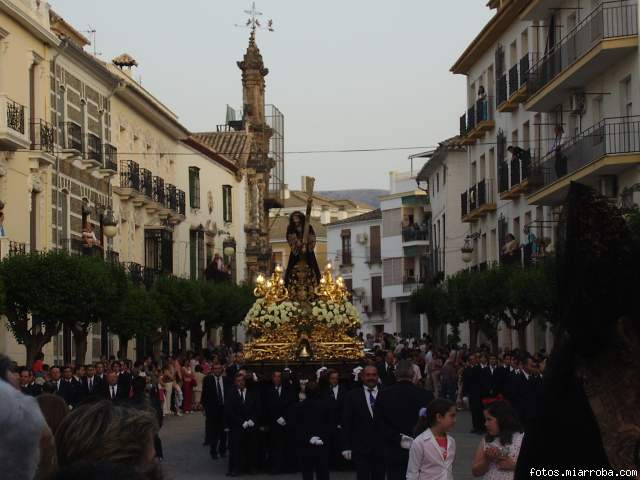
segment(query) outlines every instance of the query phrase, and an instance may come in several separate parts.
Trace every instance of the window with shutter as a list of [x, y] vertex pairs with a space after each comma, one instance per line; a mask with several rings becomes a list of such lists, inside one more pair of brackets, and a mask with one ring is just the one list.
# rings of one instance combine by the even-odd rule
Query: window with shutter
[[370, 226], [370, 233], [369, 238], [370, 242], [369, 251], [369, 263], [379, 263], [381, 260], [381, 241], [380, 234], [381, 234], [379, 225]]
[[223, 219], [226, 224], [232, 221], [232, 187], [229, 185], [222, 185], [223, 197]]
[[341, 265], [352, 265], [351, 246], [351, 233], [350, 229], [346, 229], [341, 231], [342, 250], [342, 258]]
[[382, 277], [376, 276], [371, 278], [371, 308], [372, 312], [377, 313], [382, 313], [384, 310], [384, 305], [382, 295]]
[[200, 187], [199, 168], [194, 166], [189, 167], [189, 194], [190, 204], [191, 208], [198, 209], [200, 208]]
[[191, 229], [190, 234], [190, 240], [189, 244], [190, 250], [190, 279], [193, 280], [197, 279], [197, 231]]

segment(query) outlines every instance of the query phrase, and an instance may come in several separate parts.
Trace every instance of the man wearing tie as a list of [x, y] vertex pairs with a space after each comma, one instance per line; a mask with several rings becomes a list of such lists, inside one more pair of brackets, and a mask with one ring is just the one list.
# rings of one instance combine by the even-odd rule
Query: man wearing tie
[[378, 366], [379, 375], [383, 386], [387, 386], [392, 384], [396, 381], [394, 373], [395, 369], [396, 359], [394, 354], [392, 351], [388, 351], [385, 356], [385, 361]]
[[241, 372], [235, 375], [234, 387], [230, 391], [225, 404], [225, 424], [230, 430], [230, 437], [229, 476], [236, 476], [248, 472], [253, 472], [256, 464], [256, 435], [260, 411], [259, 392], [246, 388], [245, 377]]
[[227, 433], [225, 432], [224, 417], [225, 396], [227, 393], [222, 375], [223, 368], [220, 363], [215, 363], [210, 372], [203, 380], [201, 402], [204, 408], [204, 413], [206, 417], [205, 426], [205, 444], [210, 445], [210, 454], [213, 459], [226, 456], [227, 446]]
[[95, 369], [93, 365], [86, 365], [86, 376], [82, 377], [81, 381], [82, 385], [82, 390], [83, 398], [91, 397], [98, 395], [102, 392], [102, 380], [98, 377], [96, 375]]
[[269, 455], [270, 473], [276, 475], [282, 472], [285, 455], [286, 436], [289, 431], [285, 415], [290, 406], [296, 401], [290, 389], [284, 386], [282, 380], [282, 372], [277, 370], [272, 373], [272, 383], [267, 389], [265, 393], [264, 426], [268, 427], [269, 433]]
[[75, 407], [79, 400], [80, 390], [80, 384], [73, 376], [73, 369], [69, 366], [65, 366], [63, 370], [63, 378], [59, 382], [57, 388], [57, 394], [63, 397], [69, 407]]
[[118, 382], [118, 375], [114, 372], [109, 372], [106, 376], [107, 381], [103, 390], [103, 396], [107, 399], [113, 402], [118, 402], [122, 400], [126, 400], [128, 397], [128, 392], [126, 392]]
[[377, 419], [374, 418], [375, 404], [378, 394], [378, 385], [379, 379], [377, 367], [367, 365], [362, 372], [362, 378], [363, 386], [350, 391], [346, 396], [345, 401], [342, 420], [343, 456], [346, 460], [353, 460], [356, 470], [357, 480], [383, 480], [385, 475], [385, 467], [383, 457], [383, 451]]

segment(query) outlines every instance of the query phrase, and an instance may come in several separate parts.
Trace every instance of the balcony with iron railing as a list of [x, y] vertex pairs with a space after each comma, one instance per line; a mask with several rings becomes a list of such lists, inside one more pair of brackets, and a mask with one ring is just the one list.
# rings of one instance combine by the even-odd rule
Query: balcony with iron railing
[[176, 187], [170, 183], [166, 183], [165, 186], [164, 207], [172, 211], [177, 212], [177, 198]]
[[26, 243], [14, 241], [7, 237], [0, 237], [0, 259], [7, 257], [11, 257], [17, 255], [23, 255], [27, 253], [28, 249]]
[[165, 188], [164, 179], [158, 176], [153, 176], [152, 179], [153, 188], [152, 193], [152, 200], [156, 203], [161, 206], [165, 206]]
[[498, 190], [500, 194], [509, 190], [509, 164], [505, 161], [501, 161], [498, 165]]
[[45, 152], [52, 158], [54, 153], [55, 145], [55, 129], [51, 124], [41, 119], [31, 122], [30, 137], [31, 143], [30, 150]]
[[5, 95], [0, 95], [0, 147], [10, 150], [24, 149], [29, 147], [30, 142], [26, 132], [25, 119], [25, 107], [17, 102], [14, 101]]
[[112, 145], [108, 144], [104, 144], [104, 161], [102, 171], [105, 174], [111, 176], [117, 174], [117, 168], [118, 164], [117, 159], [117, 148]]
[[527, 90], [530, 96], [526, 106], [526, 110], [539, 111], [548, 111], [562, 103], [568, 93], [584, 89], [588, 82], [606, 70], [625, 55], [638, 49], [638, 13], [636, 0], [621, 0], [601, 3], [569, 32], [537, 62], [529, 70]]
[[496, 82], [496, 103], [499, 111], [503, 111], [501, 108], [502, 104], [507, 101], [508, 97], [508, 85], [507, 74], [505, 73], [498, 78]]
[[499, 167], [499, 172], [501, 184], [500, 187], [500, 197], [502, 200], [511, 199], [515, 199], [528, 190], [532, 159], [531, 149], [517, 149], [517, 153], [515, 153], [509, 161], [504, 163], [502, 168]]
[[60, 129], [60, 137], [59, 139], [61, 148], [73, 156], [79, 156], [83, 151], [83, 140], [82, 127], [74, 122], [66, 122], [61, 124]]
[[471, 187], [461, 195], [461, 202], [462, 222], [468, 222], [475, 221], [480, 218], [486, 216], [488, 213], [496, 210], [496, 205], [493, 190], [493, 179], [487, 179], [480, 180], [476, 185]]
[[420, 284], [420, 278], [413, 273], [409, 273], [405, 272], [402, 283], [403, 291], [405, 293], [410, 293], [417, 289]]
[[494, 114], [494, 96], [484, 96], [478, 99], [468, 110], [465, 118], [460, 118], [460, 134], [464, 137], [461, 143], [466, 145], [473, 144], [487, 132], [491, 130], [495, 127]]
[[605, 176], [616, 175], [621, 172], [640, 165], [640, 116], [606, 118], [567, 141], [558, 150], [550, 152], [532, 167], [529, 182], [532, 193], [528, 199], [529, 204], [544, 205], [556, 205], [562, 202], [567, 193], [570, 182], [577, 181], [596, 187]]
[[121, 200], [125, 201], [136, 196], [140, 188], [140, 168], [137, 162], [130, 160], [120, 160], [119, 186], [114, 187], [114, 192], [120, 196]]
[[85, 152], [82, 162], [89, 169], [94, 169], [101, 168], [103, 164], [102, 145], [101, 138], [94, 134], [90, 133], [86, 135], [85, 142]]
[[186, 195], [184, 191], [179, 189], [178, 188], [176, 192], [177, 194], [177, 209], [176, 213], [180, 215], [185, 216], [186, 214]]
[[429, 232], [428, 228], [426, 224], [412, 223], [414, 224], [407, 225], [403, 224], [401, 228], [402, 228], [402, 239], [403, 243], [422, 244], [428, 244], [429, 240]]
[[152, 200], [153, 194], [153, 176], [151, 171], [145, 168], [140, 168], [139, 173], [139, 192], [145, 197]]
[[385, 311], [384, 299], [380, 296], [376, 297], [368, 296], [363, 296], [361, 302], [362, 308], [367, 316], [384, 315]]
[[372, 248], [368, 245], [365, 249], [366, 262], [369, 266], [382, 263], [381, 252], [381, 248]]

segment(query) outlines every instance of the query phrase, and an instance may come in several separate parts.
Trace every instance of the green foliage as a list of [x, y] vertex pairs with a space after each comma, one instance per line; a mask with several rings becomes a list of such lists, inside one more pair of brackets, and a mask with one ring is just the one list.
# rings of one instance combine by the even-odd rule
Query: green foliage
[[1, 277], [0, 280], [0, 315], [5, 313], [5, 303], [6, 299], [5, 292], [4, 282]]
[[107, 325], [109, 331], [119, 336], [124, 339], [129, 339], [139, 336], [152, 336], [160, 328], [164, 325], [164, 321], [163, 312], [159, 306], [157, 300], [152, 292], [147, 291], [145, 288], [128, 283], [126, 292], [122, 300], [118, 314], [111, 317]]

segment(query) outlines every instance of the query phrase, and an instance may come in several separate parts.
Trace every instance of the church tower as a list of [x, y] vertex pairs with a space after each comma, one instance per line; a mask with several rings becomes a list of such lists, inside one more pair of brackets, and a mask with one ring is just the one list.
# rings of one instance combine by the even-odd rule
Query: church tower
[[252, 30], [249, 41], [249, 45], [242, 61], [236, 62], [242, 73], [243, 97], [243, 120], [251, 126], [256, 127], [265, 125], [265, 78], [269, 71], [264, 65], [262, 57], [255, 41], [255, 30]]

